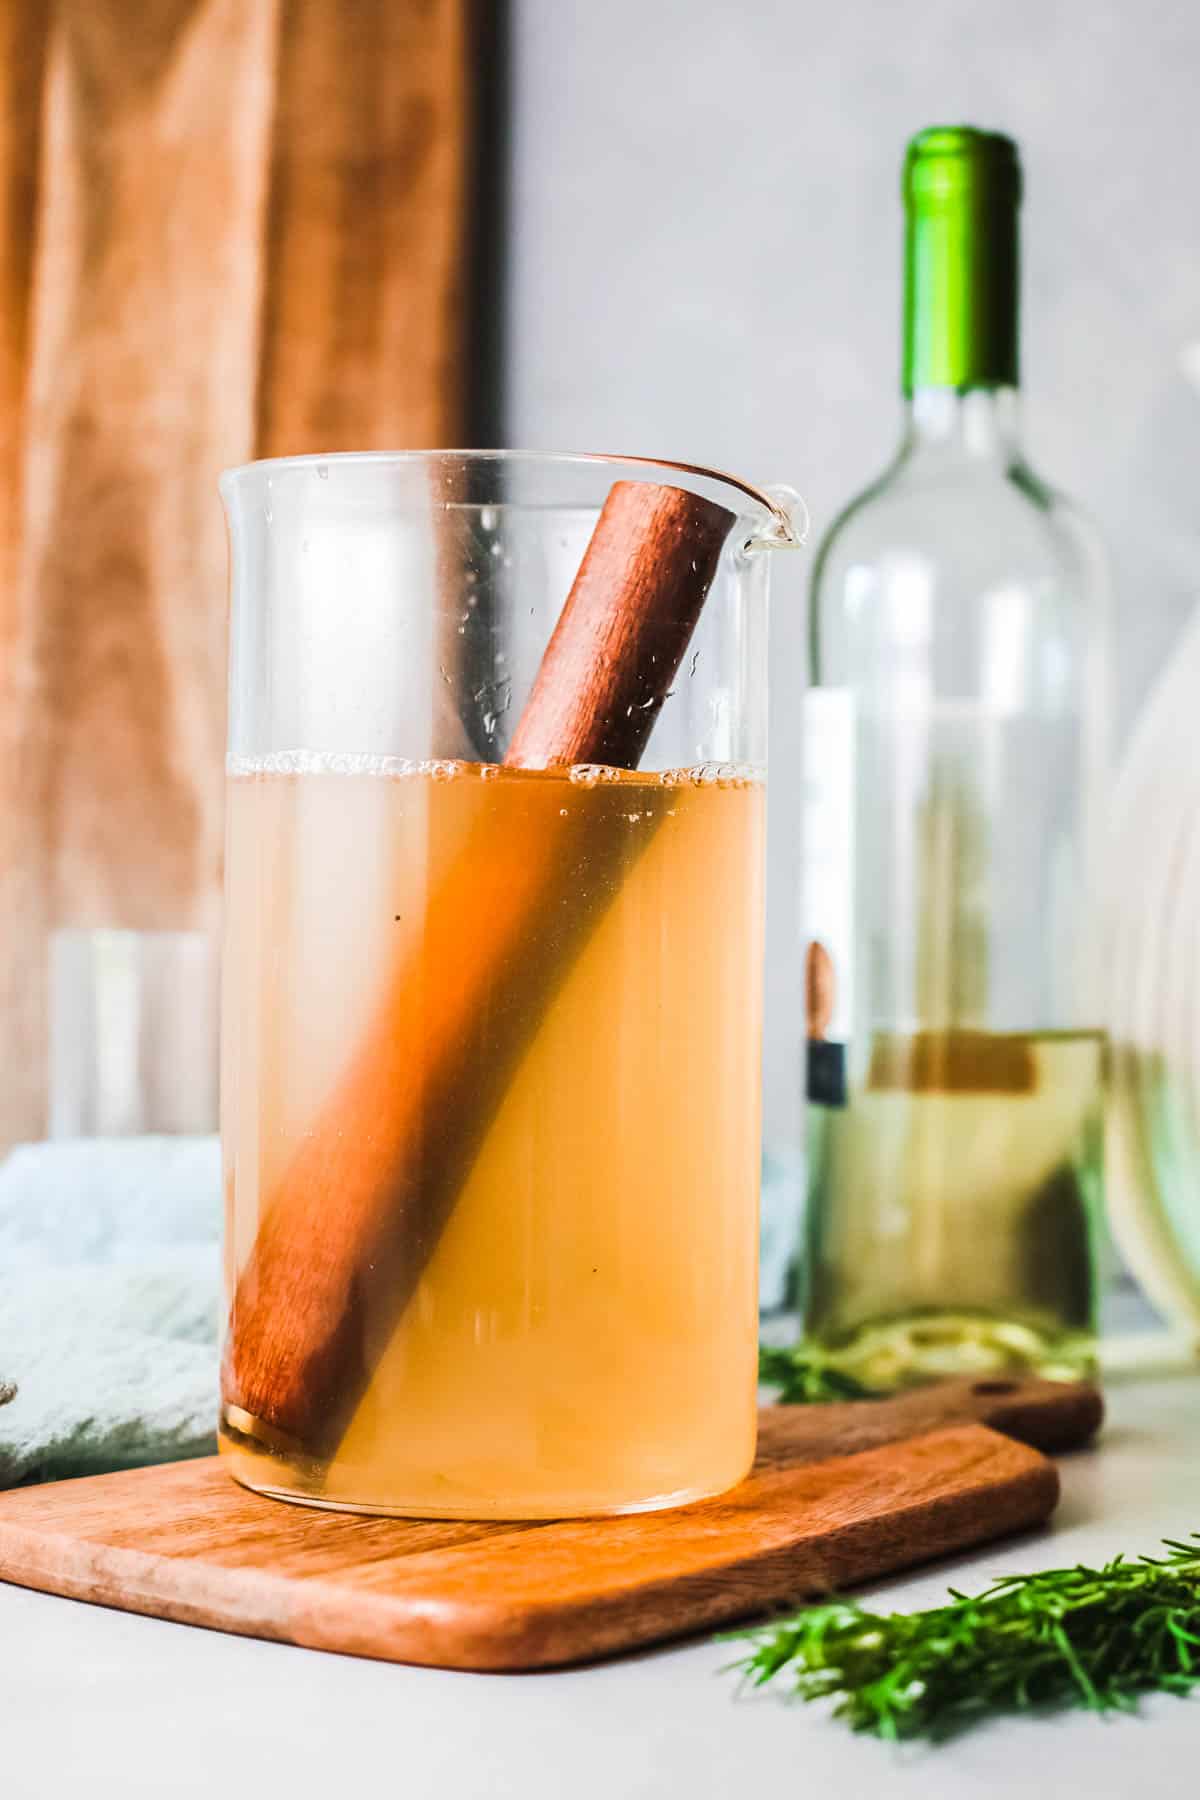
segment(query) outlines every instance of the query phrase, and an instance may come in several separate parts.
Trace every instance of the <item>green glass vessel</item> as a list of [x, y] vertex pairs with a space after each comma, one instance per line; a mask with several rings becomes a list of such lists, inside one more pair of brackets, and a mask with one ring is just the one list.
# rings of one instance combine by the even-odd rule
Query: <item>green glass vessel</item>
[[1017, 389], [1020, 166], [1014, 143], [998, 134], [957, 126], [921, 132], [905, 156], [904, 426], [894, 461], [834, 522], [816, 556], [812, 613], [814, 685], [806, 703], [804, 911], [808, 949], [809, 1186], [803, 1303], [807, 1335], [849, 1371], [878, 1388], [949, 1374], [1028, 1370], [1071, 1376], [1089, 1368], [1094, 1350], [1093, 1222], [1101, 1199], [1105, 1049], [1085, 971], [1087, 854], [1104, 737], [1100, 565], [1086, 527], [1030, 467], [1020, 445]]

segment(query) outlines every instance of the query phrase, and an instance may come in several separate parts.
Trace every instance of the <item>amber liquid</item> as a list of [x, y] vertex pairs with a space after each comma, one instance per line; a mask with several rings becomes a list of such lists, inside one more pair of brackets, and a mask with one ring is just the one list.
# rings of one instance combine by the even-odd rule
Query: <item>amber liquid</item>
[[[484, 1120], [471, 1120], [472, 1070], [454, 1086], [462, 1118], [429, 1121], [430, 1131], [475, 1132], [460, 1187], [403, 1305], [363, 1274], [366, 1293], [389, 1333], [332, 1455], [258, 1444], [243, 1431], [223, 1429], [222, 1446], [239, 1480], [311, 1502], [429, 1516], [532, 1517], [642, 1509], [722, 1491], [744, 1475], [755, 1438], [763, 789], [734, 771], [527, 773], [453, 763], [417, 767], [306, 759], [300, 768], [245, 770], [230, 779], [223, 1074], [228, 1290], [231, 1296], [274, 1188], [360, 1045], [398, 958], [421, 961], [428, 910], [452, 861], [496, 832], [558, 833], [583, 907], [536, 1006]], [[499, 1056], [513, 972], [497, 971], [495, 1053]], [[480, 1094], [490, 1091], [487, 1029], [471, 1033]], [[421, 970], [431, 997], [446, 971]]]

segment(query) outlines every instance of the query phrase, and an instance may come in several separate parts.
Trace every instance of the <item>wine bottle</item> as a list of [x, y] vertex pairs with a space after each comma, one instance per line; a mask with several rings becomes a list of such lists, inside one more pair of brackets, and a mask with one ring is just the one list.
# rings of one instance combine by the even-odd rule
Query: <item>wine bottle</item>
[[1023, 1369], [1070, 1377], [1091, 1364], [1094, 1320], [1094, 1227], [1102, 1189], [1104, 1037], [1084, 966], [1090, 816], [1104, 733], [1101, 568], [1087, 526], [1024, 460], [1018, 412], [1018, 153], [1008, 137], [969, 128], [932, 128], [910, 142], [903, 171], [906, 224], [902, 439], [891, 466], [832, 523], [813, 566], [813, 679], [805, 717], [808, 1178], [803, 1306], [807, 1336], [870, 1385], [883, 1388], [940, 1375]]

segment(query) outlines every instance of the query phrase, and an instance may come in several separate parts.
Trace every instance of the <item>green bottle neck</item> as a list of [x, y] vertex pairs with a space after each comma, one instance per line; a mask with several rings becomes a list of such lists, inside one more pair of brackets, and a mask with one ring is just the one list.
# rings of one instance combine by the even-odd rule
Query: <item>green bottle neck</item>
[[949, 153], [928, 146], [929, 133], [910, 148], [905, 183], [906, 210], [903, 387], [906, 396], [920, 389], [1012, 389], [1018, 385], [1018, 213], [1020, 182], [1014, 156], [997, 155], [993, 146], [1006, 141], [965, 132], [954, 135], [962, 142]]

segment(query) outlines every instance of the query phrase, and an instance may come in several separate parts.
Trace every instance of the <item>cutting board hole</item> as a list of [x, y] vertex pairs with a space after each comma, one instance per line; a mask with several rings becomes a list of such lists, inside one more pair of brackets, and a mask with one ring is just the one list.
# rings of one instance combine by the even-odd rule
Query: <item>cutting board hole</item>
[[994, 1397], [1010, 1395], [1017, 1392], [1019, 1384], [1012, 1380], [993, 1380], [977, 1382], [973, 1387], [972, 1391], [974, 1395], [981, 1397]]

